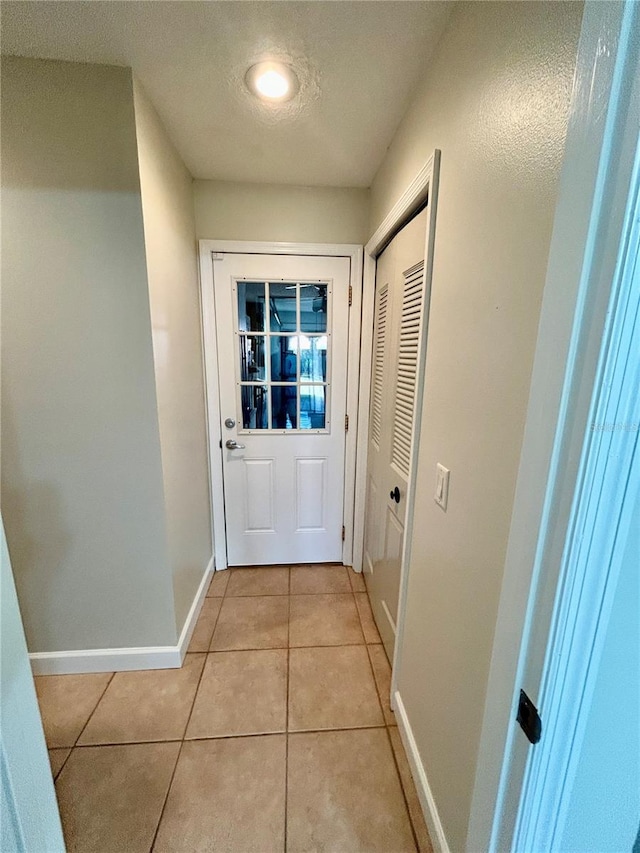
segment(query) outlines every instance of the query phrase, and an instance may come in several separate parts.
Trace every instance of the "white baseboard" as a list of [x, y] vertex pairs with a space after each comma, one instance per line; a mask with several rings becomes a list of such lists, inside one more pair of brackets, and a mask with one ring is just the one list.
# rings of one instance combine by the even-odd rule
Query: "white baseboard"
[[381, 600], [382, 609], [387, 620], [390, 628], [393, 634], [394, 638], [396, 637], [396, 624], [387, 605], [385, 600]]
[[394, 708], [402, 741], [403, 742], [418, 795], [435, 853], [450, 853], [450, 850], [427, 777], [407, 715], [404, 705], [398, 691], [394, 695]]
[[179, 638], [177, 648], [179, 652], [180, 662], [176, 665], [181, 666], [191, 639], [197, 620], [204, 602], [214, 568], [214, 556], [212, 555], [206, 568], [204, 574], [189, 611]]
[[181, 666], [205, 598], [213, 568], [213, 556], [207, 566], [176, 645], [169, 646], [96, 649], [33, 653], [29, 655], [33, 675], [47, 675], [70, 674], [177, 668]]

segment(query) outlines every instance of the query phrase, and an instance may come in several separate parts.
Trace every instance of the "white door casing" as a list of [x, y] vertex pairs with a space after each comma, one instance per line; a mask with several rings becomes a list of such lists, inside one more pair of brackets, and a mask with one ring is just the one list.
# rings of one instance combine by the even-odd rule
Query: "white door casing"
[[427, 213], [425, 209], [404, 226], [378, 258], [374, 326], [374, 347], [371, 377], [370, 438], [368, 448], [367, 505], [364, 553], [364, 569], [376, 621], [389, 656], [393, 654], [398, 614], [401, 568], [415, 416], [419, 350], [423, 328], [422, 320], [425, 307], [424, 256]]
[[[345, 412], [346, 408], [350, 258], [341, 257], [316, 257], [226, 253], [213, 262], [223, 467], [228, 565], [242, 565], [341, 561], [345, 462]], [[237, 442], [237, 449], [227, 449], [227, 441]], [[237, 423], [232, 427], [224, 425], [228, 418]]]

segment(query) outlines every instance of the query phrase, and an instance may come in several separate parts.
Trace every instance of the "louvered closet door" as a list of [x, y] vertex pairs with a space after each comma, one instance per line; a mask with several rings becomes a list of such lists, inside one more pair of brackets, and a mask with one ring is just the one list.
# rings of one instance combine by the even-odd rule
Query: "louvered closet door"
[[427, 214], [424, 210], [403, 228], [379, 257], [377, 263], [368, 459], [367, 514], [365, 529], [364, 568], [375, 618], [389, 657], [393, 652], [398, 605], [400, 574], [415, 407], [416, 378], [419, 340], [424, 307], [424, 251]]

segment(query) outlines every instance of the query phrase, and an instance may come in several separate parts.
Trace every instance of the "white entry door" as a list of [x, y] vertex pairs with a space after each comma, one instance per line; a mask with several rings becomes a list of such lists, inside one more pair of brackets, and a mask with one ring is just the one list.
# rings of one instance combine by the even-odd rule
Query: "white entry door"
[[219, 376], [224, 492], [228, 565], [239, 565], [341, 562], [342, 546], [350, 259], [342, 257], [294, 256], [225, 253], [213, 261]]
[[424, 255], [427, 221], [426, 209], [406, 224], [377, 259], [374, 319], [374, 339], [371, 386], [364, 555], [364, 571], [376, 622], [390, 659], [393, 655], [398, 608], [402, 556], [415, 410], [415, 397], [420, 339], [424, 309]]

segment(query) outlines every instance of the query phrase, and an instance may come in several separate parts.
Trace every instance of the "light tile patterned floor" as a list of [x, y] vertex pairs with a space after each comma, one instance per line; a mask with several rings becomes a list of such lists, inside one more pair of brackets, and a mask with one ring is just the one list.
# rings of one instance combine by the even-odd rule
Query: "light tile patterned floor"
[[431, 853], [431, 845], [389, 700], [390, 668], [371, 613], [363, 578], [339, 565], [233, 569], [214, 575], [182, 669], [107, 674], [39, 677], [36, 682], [68, 850], [80, 853], [223, 853], [262, 853], [314, 851], [321, 853]]

